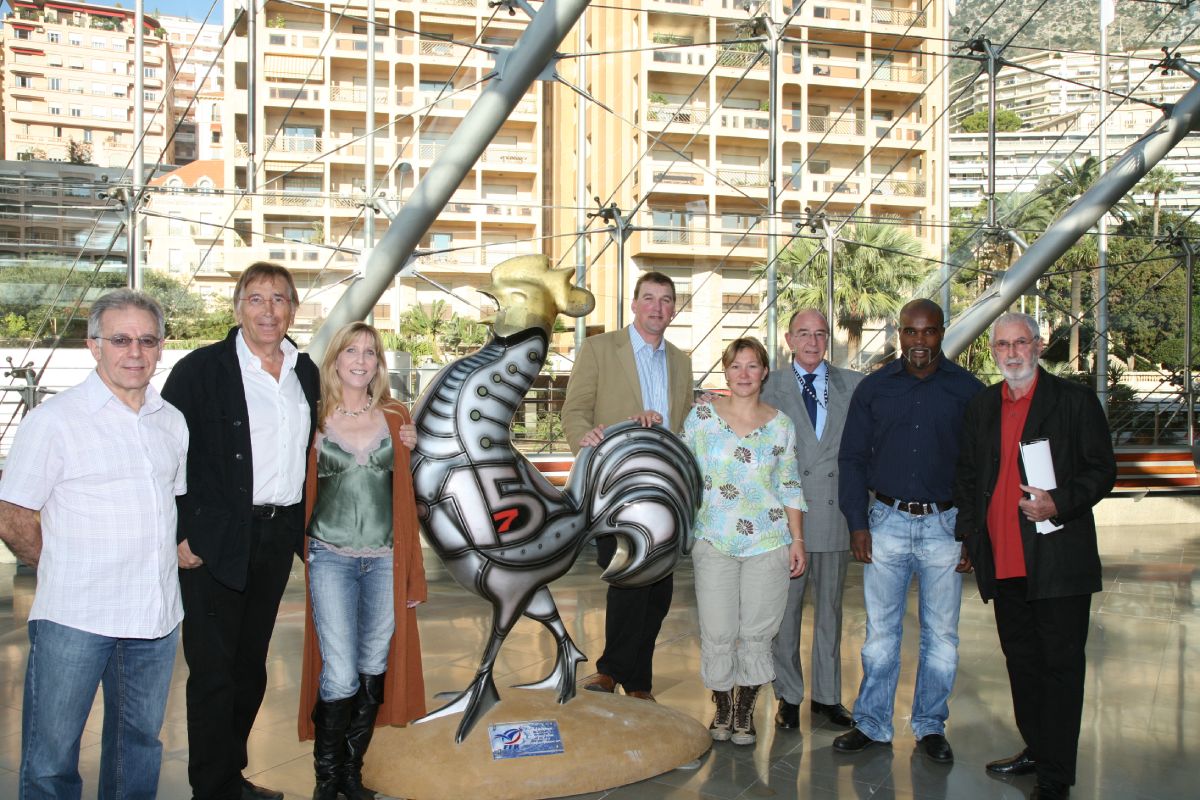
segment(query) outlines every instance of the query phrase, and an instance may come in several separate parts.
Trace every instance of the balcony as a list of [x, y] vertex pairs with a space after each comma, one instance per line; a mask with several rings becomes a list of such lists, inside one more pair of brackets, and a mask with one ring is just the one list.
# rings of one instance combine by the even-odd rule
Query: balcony
[[285, 192], [266, 192], [261, 194], [262, 203], [264, 207], [281, 208], [323, 208], [326, 204], [326, 198], [322, 195], [313, 195], [303, 192]]
[[705, 185], [705, 174], [692, 165], [678, 162], [663, 163], [659, 162], [651, 164], [651, 172], [654, 183], [660, 186], [691, 186], [699, 188]]
[[647, 123], [678, 123], [688, 125], [698, 125], [703, 123], [707, 116], [707, 107], [700, 105], [689, 105], [677, 106], [661, 103], [651, 103], [647, 113]]
[[668, 228], [658, 227], [645, 231], [649, 243], [655, 245], [691, 245], [695, 246], [706, 245], [708, 241], [708, 232], [702, 229], [682, 228]]
[[717, 67], [745, 70], [751, 67], [756, 70], [768, 70], [768, 60], [763, 50], [757, 45], [752, 45], [753, 50], [744, 45], [735, 47], [718, 47], [717, 52], [716, 63]]
[[872, 189], [873, 195], [908, 198], [924, 198], [926, 194], [926, 182], [917, 180], [892, 179], [888, 178], [883, 180], [875, 179], [879, 182]]
[[886, 7], [871, 7], [871, 22], [878, 25], [892, 25], [904, 27], [923, 28], [928, 27], [927, 16], [925, 10], [901, 9]]
[[766, 170], [758, 169], [746, 169], [718, 168], [717, 174], [718, 179], [728, 186], [739, 188], [765, 188], [768, 184], [768, 174]]
[[891, 65], [880, 65], [873, 70], [873, 79], [877, 81], [884, 81], [924, 85], [927, 81], [927, 70], [923, 68]]
[[530, 148], [491, 146], [484, 151], [480, 159], [481, 163], [488, 165], [510, 166], [519, 165], [535, 165], [536, 157], [534, 150]]
[[764, 135], [769, 131], [769, 112], [765, 111], [736, 110], [723, 108], [718, 115], [717, 124], [719, 128], [727, 130], [736, 130], [760, 133]]
[[[330, 102], [340, 102], [360, 104], [366, 103], [369, 96], [368, 90], [364, 87], [332, 85], [328, 89]], [[388, 100], [388, 93], [386, 89], [377, 89], [375, 93], [375, 104], [380, 105], [386, 104]]]
[[865, 121], [848, 115], [840, 116], [821, 116], [809, 115], [807, 129], [809, 133], [825, 135], [829, 134], [845, 136], [864, 136], [866, 128]]

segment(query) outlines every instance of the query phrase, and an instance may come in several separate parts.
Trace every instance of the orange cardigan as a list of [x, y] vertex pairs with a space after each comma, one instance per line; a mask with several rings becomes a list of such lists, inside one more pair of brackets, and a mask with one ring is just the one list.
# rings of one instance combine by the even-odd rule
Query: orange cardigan
[[[423, 566], [410, 463], [410, 450], [399, 441], [399, 426], [412, 420], [403, 404], [393, 401], [384, 406], [385, 416], [393, 444], [394, 454], [392, 506], [393, 516], [393, 597], [395, 616], [395, 631], [390, 645], [383, 703], [375, 725], [404, 725], [426, 713], [419, 635], [415, 609], [407, 608], [407, 600], [427, 601], [427, 586]], [[318, 698], [319, 679], [322, 663], [318, 640], [313, 625], [311, 594], [306, 590], [306, 612], [298, 725], [300, 740], [313, 739], [314, 733], [311, 712]], [[316, 447], [311, 445], [306, 476], [306, 525], [311, 516], [317, 494]], [[308, 566], [306, 557], [305, 567], [307, 587]], [[307, 557], [307, 536], [304, 552]]]

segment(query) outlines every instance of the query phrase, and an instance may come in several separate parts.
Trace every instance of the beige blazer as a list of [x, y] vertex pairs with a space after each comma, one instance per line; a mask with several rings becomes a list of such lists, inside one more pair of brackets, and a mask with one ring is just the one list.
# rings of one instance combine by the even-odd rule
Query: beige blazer
[[[614, 425], [644, 411], [640, 382], [628, 329], [621, 329], [587, 338], [577, 354], [561, 413], [564, 435], [573, 453], [578, 453], [583, 436], [598, 425]], [[679, 433], [693, 401], [693, 381], [690, 356], [668, 342], [666, 346], [669, 388], [670, 429]]]

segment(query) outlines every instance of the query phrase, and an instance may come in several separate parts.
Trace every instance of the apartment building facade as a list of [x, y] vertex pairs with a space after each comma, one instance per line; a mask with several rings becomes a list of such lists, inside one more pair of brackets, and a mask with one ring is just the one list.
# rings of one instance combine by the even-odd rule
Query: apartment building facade
[[[626, 308], [638, 274], [654, 268], [673, 277], [680, 292], [680, 311], [669, 336], [690, 351], [697, 371], [717, 366], [725, 343], [743, 334], [764, 335], [767, 283], [759, 277], [769, 257], [768, 192], [772, 177], [776, 180], [778, 247], [783, 248], [807, 209], [827, 212], [836, 227], [847, 218], [887, 220], [922, 238], [932, 253], [940, 244], [940, 228], [924, 224], [938, 216], [942, 154], [938, 149], [942, 62], [931, 45], [942, 32], [942, 4], [832, 1], [805, 2], [794, 12], [790, 1], [762, 5], [775, 25], [789, 20], [775, 49], [776, 92], [771, 96], [771, 59], [762, 55], [743, 3], [732, 0], [648, 0], [638, 9], [592, 7], [587, 13], [584, 49], [612, 55], [586, 60], [583, 77], [586, 90], [617, 113], [589, 107], [582, 153], [578, 148], [577, 95], [556, 88], [555, 209], [575, 204], [575, 163], [586, 169], [586, 197], [597, 196], [632, 214], [624, 271], [616, 269], [616, 249], [593, 236], [589, 240], [590, 283], [599, 300], [598, 325], [608, 329], [629, 318]], [[771, 175], [771, 106], [776, 106], [775, 175]], [[573, 212], [557, 211], [554, 230], [571, 230]], [[573, 239], [554, 237], [559, 256], [570, 260]]]
[[[1093, 53], [1036, 54], [1019, 60], [1020, 68], [1002, 67], [997, 79], [997, 106], [1017, 112], [1025, 121], [1021, 130], [996, 134], [995, 182], [997, 194], [1033, 191], [1042, 177], [1053, 172], [1060, 164], [1098, 155], [1100, 111], [1097, 91], [1086, 87], [1099, 85], [1099, 58]], [[1110, 56], [1110, 88], [1113, 93], [1130, 95], [1131, 99], [1110, 96], [1105, 127], [1107, 156], [1115, 157], [1135, 143], [1162, 116], [1155, 104], [1171, 104], [1195, 84], [1184, 74], [1151, 69], [1163, 53], [1147, 50]], [[987, 80], [960, 79], [951, 89], [954, 124], [950, 137], [949, 201], [953, 208], [972, 208], [985, 198], [989, 171], [986, 133], [964, 133], [959, 124], [963, 117], [987, 107]], [[1161, 207], [1187, 214], [1200, 205], [1200, 143], [1190, 136], [1173, 149], [1159, 164], [1176, 175], [1180, 189], [1160, 196]], [[1181, 47], [1179, 53], [1193, 63], [1200, 55], [1200, 44]], [[1147, 205], [1152, 201], [1150, 195], [1134, 191], [1132, 198]]]
[[[268, 259], [288, 265], [301, 283], [302, 304], [296, 319], [301, 329], [317, 324], [341, 294], [370, 249], [365, 218], [367, 131], [374, 130], [374, 185], [386, 211], [374, 215], [374, 242], [386, 233], [389, 215], [396, 212], [440, 152], [480, 93], [482, 81], [495, 64], [491, 54], [462, 43], [504, 48], [514, 44], [527, 23], [523, 15], [496, 14], [484, 4], [468, 0], [378, 0], [374, 55], [368, 52], [367, 2], [318, 1], [305, 7], [268, 1], [259, 13], [256, 92], [248, 92], [248, 31], [243, 24], [226, 50], [223, 124], [226, 188], [245, 193], [233, 217], [234, 236], [245, 246], [227, 251], [226, 268], [234, 277], [253, 260]], [[475, 290], [489, 281], [489, 268], [510, 255], [540, 251], [544, 225], [537, 207], [542, 203], [543, 87], [538, 83], [529, 91], [422, 241], [416, 267], [451, 293], [420, 279], [402, 279], [376, 306], [374, 320], [380, 327], [395, 328], [401, 309], [446, 300], [453, 313], [476, 319], [487, 300]], [[367, 59], [375, 64], [375, 117], [367, 119]], [[234, 8], [226, 6], [226, 25], [233, 22]], [[252, 135], [248, 111], [255, 115]]]
[[[198, 160], [213, 159], [214, 131], [212, 123], [220, 121], [219, 100], [222, 95], [224, 82], [221, 46], [223, 31], [220, 19], [207, 23], [181, 17], [164, 15], [157, 18], [166, 32], [174, 66], [173, 119], [176, 126], [174, 164], [183, 165]], [[220, 145], [219, 133], [214, 144]]]
[[148, 164], [173, 163], [175, 146], [170, 140], [173, 100], [171, 55], [162, 26], [152, 17], [145, 17], [143, 98], [135, 98], [134, 11], [122, 8], [46, 0], [12, 0], [3, 24], [3, 157], [13, 160], [45, 160], [90, 163], [103, 167], [125, 167], [131, 163], [139, 134], [134, 125], [134, 102], [143, 102], [145, 119], [144, 160]]

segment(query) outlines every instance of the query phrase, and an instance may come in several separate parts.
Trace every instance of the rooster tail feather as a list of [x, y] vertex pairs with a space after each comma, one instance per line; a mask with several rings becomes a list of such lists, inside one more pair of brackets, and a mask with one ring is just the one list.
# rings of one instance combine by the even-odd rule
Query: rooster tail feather
[[692, 527], [701, 499], [701, 477], [693, 456], [677, 437], [660, 426], [646, 427], [630, 422], [607, 428], [601, 444], [582, 450], [565, 490], [585, 513], [585, 541], [601, 535], [617, 536], [617, 553], [602, 577], [614, 586], [631, 587], [647, 585], [668, 575], [682, 555], [690, 552]]

